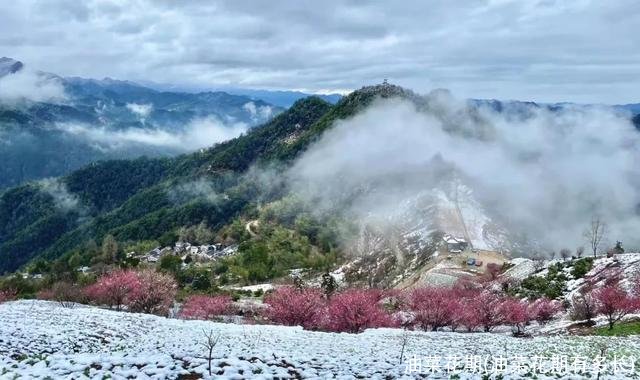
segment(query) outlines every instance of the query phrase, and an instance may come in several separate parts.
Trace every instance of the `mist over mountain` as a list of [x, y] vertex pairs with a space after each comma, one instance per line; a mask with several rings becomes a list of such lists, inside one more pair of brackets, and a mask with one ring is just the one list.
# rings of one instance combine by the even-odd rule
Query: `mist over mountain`
[[[630, 247], [640, 246], [635, 232], [639, 226], [640, 175], [638, 171], [640, 136], [632, 123], [630, 114], [607, 107], [567, 106], [556, 108], [534, 104], [497, 104], [457, 99], [442, 89], [423, 96], [394, 85], [382, 84], [356, 90], [333, 105], [315, 96], [300, 100], [287, 110], [238, 137], [194, 153], [166, 159], [121, 160], [92, 164], [54, 181], [33, 183], [7, 190], [0, 198], [0, 251], [5, 259], [0, 270], [13, 270], [35, 258], [65, 261], [75, 253], [91, 261], [92, 251], [82, 248], [111, 234], [119, 241], [176, 241], [178, 228], [204, 224], [221, 239], [239, 244], [238, 256], [227, 262], [247, 282], [282, 275], [284, 270], [308, 266], [310, 261], [331, 267], [345, 262], [354, 267], [372, 258], [381, 281], [392, 279], [430, 256], [442, 233], [466, 237], [474, 247], [516, 255], [549, 254], [562, 248], [572, 249], [585, 244], [583, 234], [592, 217], [599, 216], [609, 224], [607, 244], [621, 239]], [[129, 106], [134, 113], [147, 117], [155, 111], [146, 106]], [[255, 236], [241, 232], [251, 220], [260, 220]], [[289, 248], [276, 249], [282, 243]]]
[[281, 112], [282, 108], [263, 101], [221, 92], [184, 93], [176, 92], [162, 92], [127, 81], [120, 81], [107, 78], [100, 80], [73, 77], [65, 78], [53, 74], [34, 71], [20, 62], [9, 58], [1, 58], [0, 63], [0, 160], [4, 163], [0, 169], [0, 189], [37, 179], [60, 176], [91, 162], [107, 159], [146, 156], [168, 156], [194, 151], [237, 136], [252, 127], [265, 122]]

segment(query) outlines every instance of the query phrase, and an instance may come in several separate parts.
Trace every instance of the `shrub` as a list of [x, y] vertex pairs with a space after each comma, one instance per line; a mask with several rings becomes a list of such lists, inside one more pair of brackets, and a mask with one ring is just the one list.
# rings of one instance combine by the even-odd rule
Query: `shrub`
[[100, 305], [106, 305], [110, 308], [114, 308], [119, 311], [130, 302], [132, 295], [140, 290], [140, 280], [136, 272], [129, 270], [120, 270], [108, 273], [99, 278], [97, 282], [89, 286], [85, 290], [85, 294], [88, 299], [93, 302]]
[[638, 304], [634, 298], [633, 298], [617, 284], [612, 284], [596, 289], [592, 291], [592, 296], [595, 301], [596, 309], [596, 313], [606, 316], [609, 326], [609, 330], [613, 329], [615, 323], [619, 321], [627, 315], [638, 309]]
[[87, 299], [82, 289], [78, 285], [62, 281], [60, 281], [53, 284], [50, 290], [44, 294], [40, 293], [38, 294], [39, 298], [50, 297], [47, 299], [59, 302], [62, 307], [71, 308], [77, 303], [84, 303]]
[[326, 307], [322, 290], [315, 288], [297, 288], [290, 286], [283, 286], [268, 294], [264, 299], [264, 303], [268, 306], [265, 310], [265, 314], [266, 318], [273, 322], [285, 325], [294, 326], [301, 326], [306, 329], [316, 329], [323, 325], [326, 312]]
[[220, 316], [225, 315], [230, 313], [232, 308], [232, 299], [228, 296], [190, 296], [185, 302], [180, 314], [182, 318], [188, 319], [213, 320]]
[[136, 312], [146, 313], [166, 316], [173, 304], [177, 289], [177, 283], [171, 275], [160, 273], [150, 269], [147, 269], [136, 273], [140, 285], [131, 294], [129, 298], [128, 306], [131, 311]]
[[415, 317], [414, 321], [423, 329], [435, 331], [439, 328], [449, 325], [452, 320], [452, 311], [457, 314], [458, 310], [453, 310], [454, 300], [451, 290], [443, 288], [420, 288], [414, 290], [410, 296], [410, 309], [413, 313]]
[[576, 261], [575, 262], [571, 271], [572, 276], [576, 279], [582, 278], [592, 269], [593, 263], [593, 258], [589, 257], [587, 258], [583, 258]]
[[329, 316], [329, 321], [328, 328], [333, 331], [342, 332], [358, 333], [363, 331], [368, 328], [387, 327], [395, 326], [395, 322], [391, 316], [384, 310], [380, 304], [383, 295], [382, 292], [376, 290], [350, 289], [336, 294], [330, 299], [328, 308]]
[[547, 323], [553, 319], [562, 309], [561, 304], [557, 301], [553, 301], [546, 298], [541, 298], [529, 305], [529, 311], [531, 318], [536, 320], [539, 324], [543, 325]]

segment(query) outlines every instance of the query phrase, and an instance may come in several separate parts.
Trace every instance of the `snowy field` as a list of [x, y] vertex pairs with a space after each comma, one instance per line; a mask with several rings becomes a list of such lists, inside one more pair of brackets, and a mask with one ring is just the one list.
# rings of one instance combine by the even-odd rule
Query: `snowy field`
[[[561, 378], [582, 379], [588, 376], [576, 372], [581, 370], [591, 372], [589, 377], [596, 379], [594, 368], [603, 368], [609, 375], [601, 375], [600, 379], [638, 378], [639, 373], [623, 360], [633, 355], [640, 356], [640, 338], [612, 338], [560, 336], [527, 338], [514, 338], [506, 334], [405, 332], [393, 329], [370, 330], [358, 335], [311, 332], [294, 327], [222, 324], [198, 321], [186, 321], [139, 314], [121, 313], [90, 307], [63, 308], [55, 303], [40, 301], [18, 301], [0, 305], [0, 379], [26, 378], [77, 379], [93, 378], [132, 379], [177, 379], [217, 378], [242, 379], [313, 378], [369, 379], [416, 378], [480, 378], [488, 374], [490, 378]], [[213, 350], [212, 371], [213, 375], [209, 377], [203, 331], [212, 331], [219, 339]], [[598, 359], [602, 352], [606, 359]]]

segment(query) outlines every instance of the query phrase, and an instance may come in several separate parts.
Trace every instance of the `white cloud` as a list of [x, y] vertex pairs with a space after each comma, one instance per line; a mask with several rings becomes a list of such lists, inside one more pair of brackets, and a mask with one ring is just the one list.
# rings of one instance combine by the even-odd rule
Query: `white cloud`
[[194, 120], [180, 130], [174, 131], [159, 129], [130, 128], [122, 130], [114, 130], [106, 128], [80, 124], [60, 123], [56, 124], [55, 128], [95, 143], [97, 147], [104, 149], [117, 149], [132, 144], [140, 144], [153, 147], [165, 147], [177, 151], [193, 151], [197, 149], [210, 146], [216, 143], [228, 140], [238, 136], [246, 131], [248, 127], [244, 123], [225, 124], [213, 117], [207, 117]]
[[523, 120], [484, 110], [480, 114], [467, 110], [464, 104], [446, 98], [431, 99], [429, 112], [418, 112], [412, 104], [395, 101], [380, 103], [351, 119], [338, 123], [304, 154], [288, 175], [296, 193], [303, 194], [315, 208], [337, 208], [359, 217], [380, 216], [384, 218], [400, 211], [401, 201], [424, 191], [444, 184], [452, 173], [474, 188], [476, 196], [487, 209], [512, 231], [527, 233], [530, 238], [554, 249], [584, 245], [583, 232], [593, 215], [601, 215], [610, 225], [609, 239], [620, 239], [630, 247], [640, 247], [638, 208], [640, 204], [640, 136], [628, 120], [601, 109], [570, 109], [556, 113], [533, 109], [533, 117]]
[[153, 109], [153, 105], [151, 104], [144, 104], [130, 103], [126, 103], [126, 108], [139, 117], [143, 119], [144, 119], [149, 116]]
[[267, 105], [261, 106], [256, 106], [254, 102], [249, 102], [243, 105], [243, 109], [249, 112], [251, 119], [256, 122], [262, 120], [269, 120], [273, 115], [273, 111], [272, 107]]
[[24, 68], [14, 74], [10, 74], [0, 77], [0, 103], [4, 103], [13, 104], [27, 100], [37, 102], [60, 102], [65, 100], [64, 88], [58, 78], [52, 78]]
[[461, 2], [444, 1], [360, 2], [328, 0], [320, 11], [315, 2], [274, 0], [266, 7], [257, 7], [250, 2], [214, 1], [175, 2], [144, 0], [121, 2], [52, 0], [47, 2], [26, 0], [0, 4], [0, 51], [45, 70], [67, 75], [143, 80], [184, 85], [213, 86], [227, 85], [260, 88], [307, 89], [353, 89], [385, 79], [424, 92], [437, 87], [450, 88], [463, 97], [517, 98], [525, 100], [622, 103], [640, 100], [640, 34], [636, 31], [640, 20], [640, 4], [633, 0], [607, 1], [473, 1]]

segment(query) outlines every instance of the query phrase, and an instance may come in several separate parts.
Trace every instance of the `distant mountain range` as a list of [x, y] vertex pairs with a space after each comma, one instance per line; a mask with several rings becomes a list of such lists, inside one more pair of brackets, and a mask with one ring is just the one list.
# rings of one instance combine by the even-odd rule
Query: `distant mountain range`
[[[274, 90], [253, 89], [230, 87], [217, 88], [217, 91], [223, 91], [227, 93], [241, 96], [245, 96], [255, 100], [261, 100], [274, 105], [285, 108], [289, 108], [298, 100], [311, 96], [316, 96], [334, 105], [344, 96], [336, 93], [326, 94], [315, 94], [298, 91]], [[143, 82], [143, 84], [151, 88], [161, 91], [175, 91], [195, 93], [205, 91], [206, 88], [195, 87], [191, 86], [181, 86], [153, 83], [155, 82]]]
[[244, 132], [249, 128], [268, 121], [284, 109], [259, 99], [222, 92], [189, 93], [160, 91], [127, 81], [120, 81], [107, 78], [100, 80], [73, 77], [65, 78], [54, 74], [30, 71], [23, 63], [3, 56], [0, 60], [0, 163], [0, 189], [32, 180], [63, 175], [88, 163], [103, 159], [174, 155], [213, 145]]

